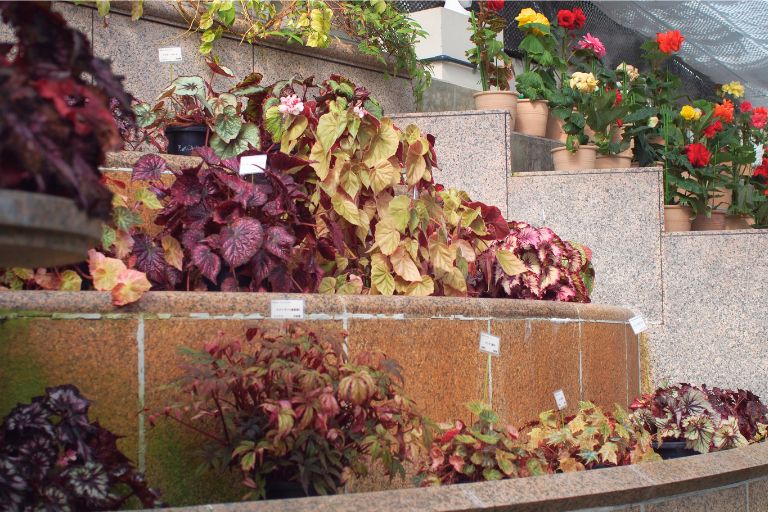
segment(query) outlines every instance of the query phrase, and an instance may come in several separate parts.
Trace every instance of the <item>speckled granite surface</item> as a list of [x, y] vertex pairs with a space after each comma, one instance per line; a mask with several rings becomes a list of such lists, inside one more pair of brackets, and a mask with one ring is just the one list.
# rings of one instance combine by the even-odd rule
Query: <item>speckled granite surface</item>
[[742, 231], [676, 233], [664, 234], [662, 240], [664, 272], [664, 324], [657, 336], [650, 337], [652, 362], [655, 383], [667, 378], [672, 380], [751, 389], [763, 398], [768, 398], [768, 347], [768, 320], [765, 309], [768, 302], [768, 261], [765, 256], [768, 251], [768, 233], [764, 230], [746, 230]]
[[515, 173], [509, 178], [508, 195], [509, 213], [508, 217], [550, 227], [561, 237], [583, 243], [592, 249], [596, 274], [593, 302], [628, 306], [643, 314], [651, 322], [662, 322], [661, 263], [662, 189], [660, 168], [636, 168], [631, 169], [551, 172], [537, 173]]
[[[134, 22], [124, 15], [127, 2], [114, 2], [107, 25], [90, 6], [76, 6], [67, 2], [54, 2], [54, 10], [62, 13], [70, 25], [83, 32], [92, 42], [95, 55], [114, 61], [113, 70], [125, 76], [126, 89], [141, 100], [152, 100], [168, 82], [170, 75], [169, 65], [157, 62], [157, 48], [165, 46], [182, 46], [184, 62], [174, 65], [174, 75], [187, 74], [209, 75], [209, 71], [197, 51], [199, 40], [196, 34], [187, 35], [182, 27], [168, 24], [172, 22], [180, 24], [182, 20], [176, 18], [172, 8], [157, 2], [146, 3], [142, 21]], [[297, 74], [325, 79], [332, 73], [340, 73], [369, 89], [381, 102], [387, 113], [415, 111], [415, 106], [409, 81], [401, 77], [393, 78], [386, 77], [377, 61], [356, 51], [354, 45], [348, 42], [338, 43], [327, 49], [311, 49], [286, 46], [272, 42], [252, 47], [247, 44], [239, 44], [238, 40], [226, 38], [217, 43], [216, 50], [225, 65], [231, 68], [239, 79], [254, 70], [264, 74], [265, 80], [271, 82]], [[12, 33], [7, 26], [0, 24], [0, 42], [12, 41]], [[234, 84], [234, 80], [218, 76], [216, 82], [218, 87]]]
[[435, 181], [449, 187], [454, 187], [464, 190], [474, 199], [499, 207], [503, 215], [507, 213], [506, 197], [507, 179], [511, 156], [509, 143], [511, 116], [504, 111], [460, 111], [456, 112], [445, 112], [395, 115], [391, 116], [402, 129], [412, 123], [436, 137], [435, 147], [440, 169], [434, 173]]

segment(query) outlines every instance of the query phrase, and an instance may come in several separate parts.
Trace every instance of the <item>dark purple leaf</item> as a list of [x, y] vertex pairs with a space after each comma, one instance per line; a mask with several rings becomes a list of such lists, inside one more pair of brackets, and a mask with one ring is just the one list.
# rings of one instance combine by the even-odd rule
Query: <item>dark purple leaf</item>
[[186, 175], [177, 176], [177, 177], [171, 189], [171, 195], [174, 200], [183, 205], [193, 205], [200, 202], [203, 196], [204, 189], [197, 177]]
[[236, 220], [228, 227], [223, 228], [221, 232], [221, 252], [226, 262], [233, 267], [237, 267], [249, 261], [261, 247], [264, 241], [264, 232], [262, 226], [257, 220], [250, 218], [241, 218]]
[[192, 263], [199, 269], [203, 276], [209, 279], [211, 282], [216, 283], [218, 275], [221, 269], [221, 260], [209, 247], [203, 244], [199, 244], [192, 251]]
[[292, 248], [295, 242], [295, 237], [283, 226], [279, 225], [277, 226], [271, 226], [267, 231], [264, 243], [264, 248], [273, 255], [285, 261], [289, 259], [291, 254]]
[[147, 154], [139, 158], [133, 167], [132, 176], [132, 180], [157, 180], [161, 179], [162, 173], [169, 170], [168, 169], [166, 162], [163, 158], [155, 154]]
[[221, 160], [221, 165], [234, 173], [238, 174], [240, 166], [239, 157], [232, 157], [230, 158]]
[[192, 251], [198, 246], [205, 237], [205, 234], [201, 226], [188, 226], [181, 236], [181, 243], [187, 250]]
[[136, 256], [136, 269], [146, 273], [148, 278], [155, 283], [165, 283], [167, 262], [165, 261], [164, 250], [160, 244], [155, 244], [153, 240], [147, 235], [136, 235], [134, 238], [134, 244], [132, 254]]
[[281, 171], [288, 170], [297, 167], [302, 167], [308, 165], [309, 161], [298, 157], [280, 152], [273, 152], [268, 154], [268, 164], [269, 168]]
[[266, 184], [257, 184], [246, 181], [243, 177], [223, 171], [218, 169], [214, 169], [213, 173], [225, 186], [235, 193], [234, 200], [238, 201], [245, 208], [260, 206], [264, 204], [267, 200], [268, 195], [272, 191], [270, 186]]
[[243, 213], [242, 208], [238, 202], [230, 200], [218, 204], [214, 210], [213, 218], [214, 222], [221, 224], [227, 224], [241, 217]]
[[230, 292], [235, 292], [239, 291], [238, 282], [232, 277], [228, 277], [224, 279], [221, 285], [221, 291]]

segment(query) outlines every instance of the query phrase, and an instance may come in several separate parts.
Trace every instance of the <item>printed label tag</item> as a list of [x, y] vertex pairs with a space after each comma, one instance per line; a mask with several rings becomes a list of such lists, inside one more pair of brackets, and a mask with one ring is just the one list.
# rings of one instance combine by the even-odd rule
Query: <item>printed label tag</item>
[[159, 62], [182, 62], [182, 51], [181, 47], [166, 47], [158, 49]]
[[567, 402], [563, 390], [559, 389], [553, 393], [556, 403], [558, 410], [564, 410], [567, 406]]
[[500, 338], [484, 332], [480, 336], [480, 351], [488, 353], [496, 356], [500, 356]]
[[635, 334], [639, 334], [644, 331], [648, 328], [645, 320], [642, 315], [637, 315], [629, 320], [631, 326]]
[[304, 316], [304, 300], [298, 299], [300, 300], [271, 300], [271, 318], [280, 319], [302, 319]]
[[267, 165], [267, 154], [262, 155], [243, 156], [240, 161], [239, 174], [243, 175], [263, 173], [266, 169]]

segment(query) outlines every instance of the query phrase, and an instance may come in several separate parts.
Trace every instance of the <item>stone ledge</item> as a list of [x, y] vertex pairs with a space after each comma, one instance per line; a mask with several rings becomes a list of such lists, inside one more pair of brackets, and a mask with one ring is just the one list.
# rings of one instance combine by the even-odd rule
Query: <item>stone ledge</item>
[[178, 512], [274, 512], [290, 510], [296, 512], [357, 512], [391, 510], [406, 512], [492, 511], [501, 510], [513, 512], [575, 510], [591, 507], [610, 507], [640, 503], [651, 500], [658, 501], [681, 494], [700, 493], [768, 476], [768, 442], [743, 448], [654, 463], [581, 472], [489, 482], [455, 485], [438, 488], [406, 489], [391, 491], [272, 501], [223, 504], [169, 509]]
[[109, 292], [9, 291], [0, 293], [0, 312], [10, 312], [16, 316], [45, 316], [50, 314], [105, 315], [169, 314], [188, 318], [193, 314], [238, 316], [247, 319], [269, 318], [271, 301], [277, 299], [303, 299], [305, 303], [305, 315], [355, 315], [406, 318], [487, 319], [559, 319], [567, 321], [626, 322], [633, 314], [625, 308], [591, 304], [582, 304], [529, 300], [434, 297], [389, 297], [365, 295], [355, 296], [308, 294], [208, 292], [148, 292], [136, 303], [123, 307], [112, 306]]

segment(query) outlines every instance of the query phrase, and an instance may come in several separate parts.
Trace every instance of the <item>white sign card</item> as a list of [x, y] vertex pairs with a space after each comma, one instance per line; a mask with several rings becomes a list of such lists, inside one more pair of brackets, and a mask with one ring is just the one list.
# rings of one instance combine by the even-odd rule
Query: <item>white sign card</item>
[[280, 319], [302, 319], [304, 316], [304, 299], [295, 299], [293, 300], [271, 300], [271, 318]]
[[182, 52], [181, 47], [165, 47], [161, 48], [158, 48], [158, 57], [160, 62], [167, 63], [182, 62]]
[[559, 389], [553, 393], [556, 403], [558, 410], [564, 410], [567, 406], [567, 402], [563, 390]]
[[267, 167], [267, 154], [261, 155], [243, 156], [240, 161], [239, 174], [242, 175], [264, 173]]
[[479, 344], [480, 351], [488, 353], [496, 356], [500, 356], [500, 338], [489, 333], [482, 332], [480, 336], [480, 346]]
[[631, 326], [633, 330], [636, 335], [641, 333], [647, 330], [647, 323], [642, 315], [636, 315], [629, 320]]

